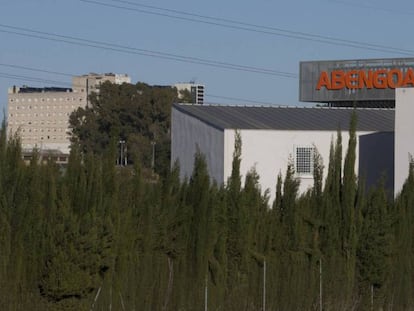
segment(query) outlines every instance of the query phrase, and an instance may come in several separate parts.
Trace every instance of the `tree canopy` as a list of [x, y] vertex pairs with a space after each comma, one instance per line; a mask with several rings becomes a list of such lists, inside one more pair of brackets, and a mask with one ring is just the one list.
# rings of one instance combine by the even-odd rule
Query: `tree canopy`
[[[108, 148], [111, 143], [115, 142], [119, 151], [118, 158], [125, 164], [125, 157], [129, 163], [139, 163], [144, 168], [151, 168], [154, 152], [154, 167], [157, 172], [165, 175], [170, 165], [170, 117], [172, 104], [178, 100], [177, 88], [163, 86], [151, 86], [144, 83], [130, 84], [125, 83], [121, 85], [105, 82], [100, 86], [99, 93], [91, 93], [87, 107], [77, 109], [70, 117], [71, 140], [73, 144], [79, 145], [81, 151], [86, 154], [102, 154]], [[189, 95], [184, 92], [180, 97], [180, 101], [185, 101], [189, 99]]]
[[[179, 181], [179, 166], [165, 172], [165, 177], [156, 182], [144, 178], [140, 159], [136, 158], [132, 169], [115, 166], [118, 136], [129, 137], [118, 118], [108, 125], [108, 140], [95, 145], [93, 141], [75, 144], [71, 152], [68, 167], [63, 171], [52, 162], [42, 166], [34, 156], [30, 165], [23, 164], [19, 139], [14, 136], [7, 142], [5, 125], [0, 131], [0, 304], [4, 310], [172, 310], [199, 310], [205, 305], [206, 287], [209, 310], [260, 310], [263, 300], [263, 274], [266, 261], [266, 310], [318, 310], [321, 299], [324, 310], [410, 310], [414, 308], [414, 242], [414, 174], [411, 170], [402, 192], [394, 201], [388, 198], [382, 182], [367, 192], [351, 171], [355, 149], [355, 136], [351, 133], [346, 156], [342, 162], [342, 143], [340, 135], [332, 144], [327, 176], [322, 184], [323, 164], [316, 154], [314, 164], [315, 186], [306, 193], [298, 194], [298, 182], [292, 165], [287, 166], [285, 177], [275, 176], [277, 194], [274, 203], [260, 190], [260, 178], [253, 168], [242, 181], [240, 171], [242, 137], [236, 135], [233, 170], [226, 186], [211, 183], [203, 155], [198, 153], [194, 160], [194, 171], [189, 180]], [[98, 107], [105, 96], [105, 91], [94, 105], [82, 112], [105, 114], [106, 109]], [[123, 85], [115, 88], [133, 95], [139, 86]], [[319, 296], [322, 283], [323, 297]]]

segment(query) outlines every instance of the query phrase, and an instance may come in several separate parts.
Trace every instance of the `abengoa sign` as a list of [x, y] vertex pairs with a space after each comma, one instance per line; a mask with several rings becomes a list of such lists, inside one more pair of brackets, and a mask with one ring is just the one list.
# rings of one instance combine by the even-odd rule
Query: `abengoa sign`
[[329, 90], [339, 90], [344, 88], [351, 89], [361, 89], [365, 88], [370, 89], [376, 88], [377, 89], [383, 89], [390, 88], [394, 89], [398, 87], [410, 87], [414, 86], [414, 72], [412, 68], [410, 68], [405, 72], [401, 69], [393, 68], [395, 69], [361, 70], [351, 70], [347, 71], [339, 70], [333, 70], [330, 74], [325, 71], [321, 72], [316, 88], [318, 90], [325, 88]]
[[404, 87], [414, 87], [414, 59], [377, 59], [365, 60], [331, 61], [300, 62], [300, 101], [323, 102], [348, 101], [386, 101], [395, 99], [395, 88]]

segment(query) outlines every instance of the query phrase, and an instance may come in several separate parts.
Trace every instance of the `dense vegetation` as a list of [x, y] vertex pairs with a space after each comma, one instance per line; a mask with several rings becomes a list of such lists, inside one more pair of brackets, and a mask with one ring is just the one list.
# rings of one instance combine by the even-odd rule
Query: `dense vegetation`
[[[72, 142], [78, 144], [83, 154], [101, 154], [107, 150], [112, 140], [125, 142], [123, 146], [118, 145], [118, 161], [125, 163], [125, 159], [130, 163], [139, 163], [145, 171], [152, 168], [153, 144], [154, 144], [155, 161], [154, 168], [157, 173], [165, 175], [170, 167], [170, 122], [171, 106], [173, 102], [191, 102], [191, 94], [187, 91], [182, 91], [179, 95], [176, 88], [165, 86], [151, 86], [145, 83], [129, 84], [125, 83], [121, 85], [106, 82], [101, 85], [99, 94], [92, 93], [87, 107], [76, 110], [70, 117], [71, 138]], [[122, 161], [120, 151], [121, 147], [123, 152]]]
[[353, 119], [346, 157], [342, 159], [342, 143], [340, 134], [332, 145], [326, 180], [322, 181], [323, 166], [319, 156], [315, 155], [314, 186], [305, 195], [298, 196], [298, 184], [291, 165], [287, 167], [285, 177], [275, 176], [276, 200], [270, 203], [259, 187], [259, 176], [252, 169], [242, 181], [240, 174], [242, 140], [237, 135], [232, 173], [225, 187], [211, 183], [202, 154], [195, 156], [193, 174], [187, 181], [179, 182], [177, 165], [157, 182], [144, 177], [138, 160], [132, 168], [114, 166], [117, 155], [117, 136], [113, 136], [99, 154], [87, 152], [74, 143], [67, 169], [62, 171], [55, 164], [39, 165], [35, 157], [29, 165], [23, 164], [18, 137], [7, 141], [5, 127], [0, 132], [0, 305], [2, 310], [203, 310], [205, 301], [205, 289], [208, 285], [208, 310], [262, 310], [263, 270], [266, 261], [266, 310], [318, 310], [320, 301], [320, 268], [322, 268], [322, 301], [324, 310], [376, 310], [414, 310], [414, 255], [414, 171], [410, 173], [401, 193], [395, 201], [389, 201], [381, 181], [377, 188], [366, 191], [354, 174], [355, 148], [355, 119]]

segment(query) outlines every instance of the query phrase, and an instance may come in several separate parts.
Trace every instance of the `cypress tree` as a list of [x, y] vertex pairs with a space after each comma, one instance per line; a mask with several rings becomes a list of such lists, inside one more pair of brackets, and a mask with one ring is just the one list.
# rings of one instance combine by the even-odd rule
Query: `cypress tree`
[[228, 228], [227, 238], [228, 270], [228, 295], [237, 295], [237, 292], [246, 288], [246, 276], [243, 264], [245, 263], [246, 256], [247, 256], [245, 244], [245, 231], [243, 231], [246, 215], [242, 201], [241, 190], [241, 175], [240, 171], [242, 148], [242, 143], [240, 131], [236, 131], [235, 134], [234, 150], [233, 154], [232, 171], [227, 183], [226, 189], [227, 195], [227, 210], [228, 214], [227, 218], [228, 222], [227, 228]]
[[369, 307], [371, 295], [371, 288], [372, 286], [375, 294], [375, 309], [384, 307], [384, 301], [385, 295], [384, 286], [389, 273], [391, 250], [391, 233], [390, 228], [391, 222], [388, 214], [387, 199], [383, 183], [380, 183], [370, 196], [364, 215], [361, 235], [359, 240], [357, 253], [358, 257], [358, 268], [359, 272], [361, 293], [365, 300], [365, 309]]
[[[324, 279], [325, 289], [324, 293], [325, 299], [325, 306], [336, 303], [339, 305], [343, 301], [342, 294], [342, 286], [343, 284], [341, 268], [343, 264], [341, 260], [341, 242], [340, 238], [341, 228], [340, 198], [341, 180], [342, 144], [342, 135], [338, 130], [336, 142], [331, 142], [329, 158], [328, 170], [323, 193], [322, 227], [321, 230], [321, 249], [324, 260]], [[336, 302], [331, 301], [333, 298]]]
[[414, 279], [413, 263], [414, 253], [414, 242], [413, 238], [414, 234], [413, 226], [414, 222], [414, 176], [413, 167], [410, 165], [408, 178], [406, 180], [400, 193], [395, 200], [395, 223], [394, 227], [396, 246], [395, 244], [394, 267], [394, 273], [392, 285], [392, 305], [396, 308], [403, 310], [408, 310], [414, 306], [414, 298], [412, 294], [414, 287], [413, 279]]
[[346, 266], [347, 290], [348, 299], [351, 299], [352, 292], [354, 288], [355, 282], [356, 255], [357, 239], [356, 230], [355, 207], [357, 188], [355, 170], [356, 148], [356, 129], [357, 119], [356, 112], [353, 111], [350, 122], [349, 131], [349, 139], [347, 152], [344, 163], [344, 168], [343, 185], [341, 191], [341, 199], [342, 243], [342, 250], [344, 254]]
[[246, 175], [245, 183], [242, 194], [244, 203], [247, 208], [246, 229], [246, 243], [249, 256], [247, 264], [248, 264], [249, 290], [248, 294], [249, 300], [249, 305], [259, 308], [262, 302], [262, 294], [263, 272], [264, 263], [269, 247], [270, 233], [267, 225], [268, 215], [268, 202], [267, 191], [262, 196], [259, 180], [259, 176], [253, 167]]
[[283, 185], [283, 194], [281, 203], [283, 214], [282, 220], [282, 224], [287, 228], [287, 236], [289, 248], [293, 249], [297, 248], [298, 244], [297, 228], [298, 222], [298, 212], [296, 204], [296, 200], [298, 195], [299, 185], [299, 180], [295, 177], [295, 173], [293, 164], [291, 161], [288, 165]]

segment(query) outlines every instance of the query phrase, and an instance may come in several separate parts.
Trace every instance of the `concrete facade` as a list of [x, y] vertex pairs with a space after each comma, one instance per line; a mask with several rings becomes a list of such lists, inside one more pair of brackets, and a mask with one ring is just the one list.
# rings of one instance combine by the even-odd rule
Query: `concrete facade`
[[41, 151], [48, 150], [57, 154], [69, 154], [70, 139], [69, 118], [71, 113], [80, 107], [86, 107], [88, 96], [93, 92], [98, 92], [100, 84], [106, 81], [119, 84], [124, 82], [129, 83], [130, 79], [127, 75], [107, 74], [90, 74], [86, 75], [73, 77], [73, 88], [58, 88], [54, 87], [46, 88], [20, 87], [9, 87], [8, 94], [7, 128], [8, 136], [18, 134], [21, 140], [23, 151], [28, 155], [35, 147]]
[[414, 147], [414, 143], [413, 139], [414, 129], [413, 115], [414, 109], [413, 107], [414, 103], [414, 88], [404, 88], [396, 90], [396, 102], [395, 125], [395, 163], [394, 170], [395, 188], [395, 196], [401, 191], [404, 183], [408, 176], [409, 171], [409, 167], [413, 165]]
[[92, 92], [99, 93], [99, 88], [101, 84], [108, 81], [114, 84], [131, 83], [131, 80], [129, 76], [125, 74], [119, 74], [109, 73], [101, 74], [92, 73], [84, 75], [72, 77], [72, 88], [75, 93], [87, 93], [86, 100], [88, 100], [87, 96], [89, 96]]
[[57, 150], [65, 154], [69, 153], [69, 117], [72, 112], [78, 108], [86, 106], [86, 93], [76, 93], [71, 90], [65, 91], [52, 91], [20, 92], [25, 89], [13, 88], [8, 95], [8, 116], [7, 125], [8, 135], [19, 134], [23, 150], [29, 151], [35, 148], [42, 150]]
[[205, 88], [204, 85], [200, 84], [190, 83], [177, 83], [172, 86], [176, 88], [177, 88], [179, 99], [181, 99], [180, 92], [181, 91], [185, 90], [189, 91], [192, 97], [193, 102], [191, 103], [198, 104], [203, 104], [204, 102], [204, 92]]

